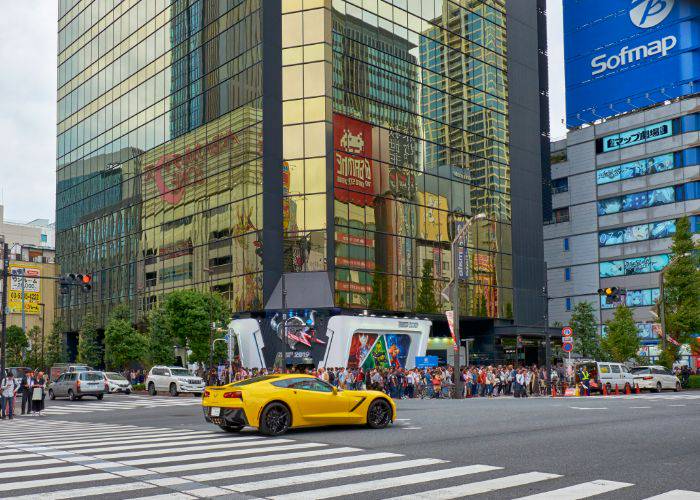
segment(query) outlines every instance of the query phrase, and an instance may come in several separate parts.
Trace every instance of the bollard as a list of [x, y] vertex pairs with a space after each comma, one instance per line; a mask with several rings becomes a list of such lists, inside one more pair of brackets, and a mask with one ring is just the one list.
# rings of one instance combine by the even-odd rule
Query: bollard
[[615, 395], [618, 396], [619, 396], [619, 389], [618, 384], [616, 384], [615, 389]]
[[556, 391], [556, 384], [552, 384], [551, 389], [551, 395], [552, 397], [556, 397], [557, 396]]
[[635, 384], [635, 394], [640, 394], [640, 389], [638, 384]]
[[607, 386], [606, 384], [602, 384], [602, 394], [603, 396], [607, 396], [608, 394], [607, 390]]

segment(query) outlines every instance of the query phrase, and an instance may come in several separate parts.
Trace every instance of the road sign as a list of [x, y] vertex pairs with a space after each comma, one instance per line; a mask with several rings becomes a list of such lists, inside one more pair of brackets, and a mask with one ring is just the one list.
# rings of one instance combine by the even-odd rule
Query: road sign
[[571, 327], [567, 326], [565, 327], [563, 327], [561, 331], [563, 337], [571, 337], [573, 334], [573, 330]]
[[416, 368], [427, 368], [434, 367], [438, 366], [438, 356], [416, 356], [415, 360]]
[[566, 342], [562, 344], [562, 348], [565, 352], [569, 352], [573, 351], [573, 344], [568, 342]]

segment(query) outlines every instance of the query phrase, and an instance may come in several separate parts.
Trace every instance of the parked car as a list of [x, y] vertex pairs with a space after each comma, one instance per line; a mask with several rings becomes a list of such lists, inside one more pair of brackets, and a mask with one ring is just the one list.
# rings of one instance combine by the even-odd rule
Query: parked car
[[61, 374], [55, 381], [50, 383], [48, 389], [49, 398], [53, 400], [59, 397], [66, 397], [72, 401], [82, 399], [83, 396], [94, 396], [99, 400], [103, 399], [105, 391], [105, 376], [103, 372], [95, 371], [84, 371], [78, 372], [74, 371]]
[[159, 391], [167, 391], [174, 397], [181, 393], [193, 393], [196, 397], [200, 397], [205, 387], [205, 383], [202, 378], [190, 374], [187, 369], [180, 367], [154, 366], [149, 372], [145, 382], [146, 387], [149, 393], [154, 396]]
[[635, 379], [633, 375], [625, 365], [621, 363], [590, 361], [581, 363], [575, 364], [575, 372], [576, 382], [580, 383], [580, 372], [583, 366], [585, 366], [590, 376], [590, 384], [591, 392], [603, 393], [603, 385], [609, 393], [614, 392], [617, 386], [619, 391], [624, 393], [628, 388], [630, 392], [634, 389]]
[[122, 392], [129, 395], [132, 391], [132, 386], [126, 378], [120, 374], [115, 372], [105, 372], [105, 379], [106, 387], [109, 393], [117, 393]]
[[640, 389], [646, 389], [660, 392], [665, 389], [671, 389], [677, 392], [681, 390], [681, 383], [677, 376], [663, 366], [651, 365], [649, 366], [641, 366], [630, 369], [634, 377], [635, 383], [639, 385]]

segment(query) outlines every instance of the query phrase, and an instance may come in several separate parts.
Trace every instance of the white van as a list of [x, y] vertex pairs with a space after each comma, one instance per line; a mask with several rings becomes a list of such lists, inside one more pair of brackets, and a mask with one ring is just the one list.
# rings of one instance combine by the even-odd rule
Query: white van
[[603, 393], [603, 386], [605, 386], [608, 393], [614, 393], [617, 386], [617, 390], [623, 395], [628, 387], [630, 392], [634, 390], [635, 384], [634, 376], [624, 364], [612, 362], [605, 362], [591, 361], [589, 362], [580, 363], [575, 366], [576, 372], [576, 381], [580, 382], [579, 377], [581, 368], [585, 366], [589, 373], [591, 382], [590, 384], [591, 392]]

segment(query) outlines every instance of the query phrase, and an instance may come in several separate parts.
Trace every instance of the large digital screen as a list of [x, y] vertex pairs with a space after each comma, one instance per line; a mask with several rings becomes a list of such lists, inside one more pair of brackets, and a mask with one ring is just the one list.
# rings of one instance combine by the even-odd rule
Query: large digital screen
[[[694, 69], [700, 66], [700, 28], [698, 24], [700, 2], [692, 0], [564, 0], [564, 19], [567, 126], [571, 128], [625, 112], [696, 92], [700, 74]], [[660, 135], [652, 135], [649, 140], [659, 139]]]
[[349, 368], [362, 368], [366, 370], [374, 368], [404, 368], [411, 343], [410, 335], [400, 334], [355, 332], [352, 337], [348, 363]]

